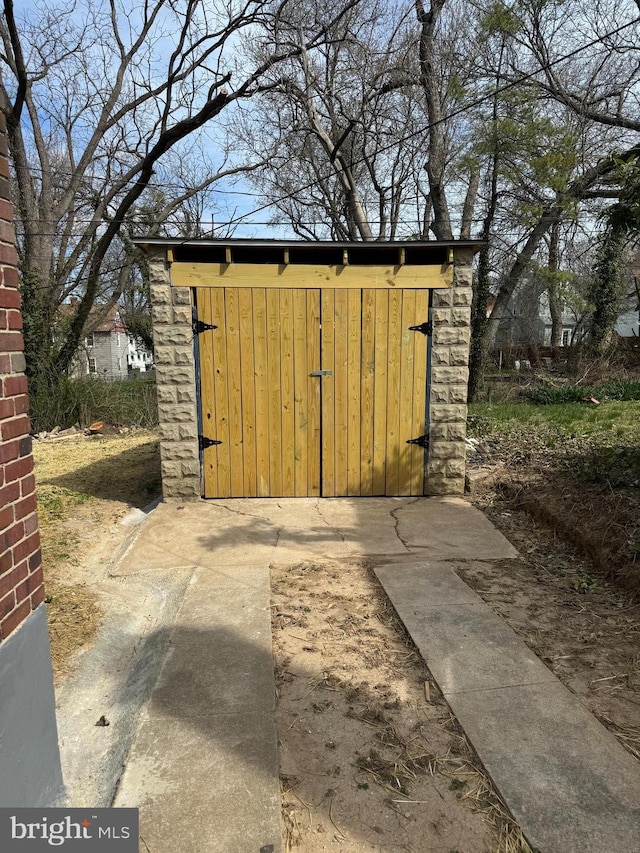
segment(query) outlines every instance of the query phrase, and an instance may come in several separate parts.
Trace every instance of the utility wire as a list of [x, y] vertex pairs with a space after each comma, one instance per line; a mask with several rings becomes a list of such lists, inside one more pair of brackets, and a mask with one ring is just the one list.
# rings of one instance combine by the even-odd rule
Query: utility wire
[[[636, 18], [549, 62], [532, 71], [465, 104], [439, 119], [424, 126], [378, 149], [376, 155], [392, 149], [406, 142], [487, 102], [496, 96], [519, 86], [524, 82], [553, 67], [614, 36], [640, 22], [640, 17]], [[292, 198], [291, 192], [288, 194], [272, 200], [232, 219], [224, 222], [216, 222], [214, 227], [225, 227], [242, 224], [251, 225], [271, 225], [271, 222], [263, 222], [245, 221], [249, 217]], [[335, 171], [296, 188], [296, 194], [311, 189], [336, 176]], [[264, 197], [263, 193], [218, 190], [212, 187], [213, 191], [226, 195], [238, 195], [250, 197]], [[175, 184], [148, 184], [149, 187], [164, 189], [168, 187], [188, 190], [190, 188]], [[367, 163], [365, 157], [352, 161], [351, 166]], [[105, 221], [122, 223], [131, 219], [109, 220]], [[71, 173], [63, 172], [61, 173], [71, 177]], [[48, 234], [42, 236], [57, 236], [57, 234]], [[313, 225], [322, 223], [299, 223]], [[88, 222], [92, 220], [75, 220]], [[420, 224], [416, 218], [415, 223]]]

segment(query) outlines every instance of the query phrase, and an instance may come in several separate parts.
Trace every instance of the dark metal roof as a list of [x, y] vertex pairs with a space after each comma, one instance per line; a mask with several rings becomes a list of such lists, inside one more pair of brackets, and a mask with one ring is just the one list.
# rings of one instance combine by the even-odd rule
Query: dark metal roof
[[478, 239], [474, 240], [426, 241], [406, 240], [338, 241], [317, 241], [231, 238], [225, 239], [211, 239], [207, 238], [189, 239], [149, 237], [140, 237], [132, 241], [140, 247], [151, 246], [164, 246], [168, 248], [185, 247], [218, 247], [232, 246], [251, 248], [270, 248], [319, 249], [354, 248], [370, 250], [396, 248], [433, 249], [442, 248], [471, 248], [480, 249], [486, 242]]

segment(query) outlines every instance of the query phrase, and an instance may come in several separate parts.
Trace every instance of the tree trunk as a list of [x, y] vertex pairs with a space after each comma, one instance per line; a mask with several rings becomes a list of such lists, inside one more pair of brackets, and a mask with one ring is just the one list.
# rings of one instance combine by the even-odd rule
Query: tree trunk
[[606, 355], [611, 348], [616, 320], [618, 316], [622, 291], [622, 258], [627, 236], [626, 226], [619, 221], [609, 225], [602, 239], [597, 258], [595, 275], [589, 293], [589, 299], [594, 307], [591, 321], [587, 351], [591, 357], [598, 358]]
[[548, 263], [548, 268], [550, 275], [548, 290], [549, 307], [551, 318], [551, 347], [555, 349], [562, 347], [562, 314], [563, 308], [559, 290], [557, 275], [559, 264], [559, 228], [560, 222], [555, 222], [551, 230]]

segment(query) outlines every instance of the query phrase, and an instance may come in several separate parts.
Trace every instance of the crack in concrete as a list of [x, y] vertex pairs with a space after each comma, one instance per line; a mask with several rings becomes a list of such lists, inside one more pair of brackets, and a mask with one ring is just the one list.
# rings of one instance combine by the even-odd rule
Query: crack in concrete
[[399, 529], [399, 523], [398, 512], [419, 501], [420, 497], [417, 497], [412, 500], [397, 507], [395, 510], [391, 510], [389, 514], [394, 519], [394, 529], [396, 536], [407, 552], [410, 552], [410, 548], [406, 541], [400, 536]]
[[255, 518], [260, 520], [264, 522], [270, 522], [270, 520], [264, 516], [253, 513], [244, 512], [240, 510], [234, 509], [223, 503], [219, 503], [213, 508], [221, 508], [226, 510], [231, 513], [243, 516]]
[[332, 526], [328, 520], [322, 515], [320, 508], [320, 499], [316, 499], [315, 508], [321, 521], [331, 530], [338, 535], [343, 543], [346, 541], [346, 536], [337, 528]]

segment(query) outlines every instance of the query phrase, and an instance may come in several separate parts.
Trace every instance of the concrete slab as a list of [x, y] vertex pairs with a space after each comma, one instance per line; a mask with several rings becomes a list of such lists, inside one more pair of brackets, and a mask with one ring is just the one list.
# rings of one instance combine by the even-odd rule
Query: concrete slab
[[442, 498], [423, 498], [404, 504], [398, 514], [398, 536], [411, 551], [421, 548], [428, 549], [427, 558], [431, 561], [441, 561], [461, 559], [487, 560], [518, 557], [517, 551], [480, 511], [462, 498], [446, 497]]
[[471, 692], [446, 696], [448, 702], [532, 846], [545, 853], [636, 853], [640, 848], [640, 769], [637, 762], [561, 683]]
[[375, 570], [399, 615], [422, 654], [450, 706], [531, 845], [544, 853], [638, 853], [640, 849], [640, 766], [488, 606], [459, 579], [452, 578], [452, 569], [444, 563], [416, 563], [382, 566]]
[[282, 850], [280, 819], [280, 797], [277, 772], [278, 763], [275, 725], [270, 717], [259, 714], [224, 714], [190, 718], [159, 721], [153, 712], [142, 722], [133, 754], [127, 766], [114, 807], [140, 807], [141, 849], [161, 853], [258, 853], [262, 850], [277, 853]]
[[[431, 670], [440, 688], [447, 696], [454, 692], [549, 682], [555, 682], [556, 678], [519, 637], [445, 564], [425, 564], [417, 563], [386, 566], [375, 569], [376, 574]], [[433, 596], [429, 589], [430, 583], [434, 590]]]
[[274, 720], [275, 696], [270, 622], [269, 566], [241, 566], [195, 569], [169, 639], [169, 652], [145, 711], [113, 805], [140, 807], [141, 837], [153, 853], [245, 853], [250, 850], [282, 851], [277, 737]]

